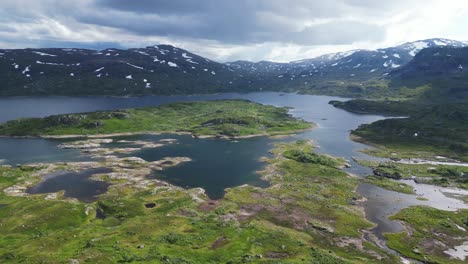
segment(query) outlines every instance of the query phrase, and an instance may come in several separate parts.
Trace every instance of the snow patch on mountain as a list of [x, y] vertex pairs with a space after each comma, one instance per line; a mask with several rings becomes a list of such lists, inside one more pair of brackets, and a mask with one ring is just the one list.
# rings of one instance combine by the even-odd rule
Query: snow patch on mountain
[[187, 62], [194, 64], [200, 64], [196, 62], [191, 60], [192, 59], [186, 59]]
[[139, 70], [144, 70], [144, 68], [143, 67], [131, 64], [131, 63], [126, 62], [124, 63], [134, 68], [141, 69]]
[[44, 56], [57, 57], [57, 55], [50, 54], [42, 52], [34, 51], [32, 51], [32, 52], [41, 56]]
[[178, 65], [176, 63], [172, 62], [171, 63], [170, 61], [166, 63], [171, 67], [178, 67]]
[[182, 53], [182, 57], [188, 59], [192, 59], [192, 57], [187, 55], [187, 53]]
[[65, 66], [65, 64], [59, 63], [44, 62], [40, 61], [36, 61], [36, 64], [49, 65], [61, 66]]
[[447, 46], [447, 43], [437, 40], [434, 40], [434, 44], [438, 45], [439, 46]]
[[23, 75], [30, 71], [30, 69], [31, 65], [30, 65], [26, 67], [22, 72]]

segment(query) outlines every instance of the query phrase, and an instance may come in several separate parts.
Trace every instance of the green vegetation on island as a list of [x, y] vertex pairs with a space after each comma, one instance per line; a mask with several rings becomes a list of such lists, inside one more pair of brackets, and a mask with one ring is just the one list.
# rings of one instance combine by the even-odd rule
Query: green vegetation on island
[[372, 184], [388, 190], [409, 194], [415, 194], [413, 187], [407, 184], [395, 181], [394, 180], [382, 177], [370, 176], [369, 176], [364, 179], [364, 182]]
[[287, 134], [311, 128], [312, 124], [291, 117], [288, 113], [288, 109], [264, 105], [243, 100], [221, 100], [215, 101], [176, 103], [154, 107], [86, 113], [58, 115], [41, 118], [28, 118], [9, 121], [0, 125], [0, 135], [11, 136], [33, 136], [88, 135], [110, 134], [121, 133], [142, 133], [146, 132], [165, 133], [191, 133], [196, 136], [204, 135], [213, 136], [239, 137], [243, 136]]
[[324, 164], [307, 159], [298, 161], [286, 157], [285, 153], [313, 153], [313, 147], [306, 141], [279, 144], [272, 151], [273, 157], [264, 160], [267, 164], [261, 175], [271, 183], [269, 188], [259, 188], [246, 185], [228, 189], [224, 198], [216, 201], [210, 200], [198, 189], [184, 189], [157, 181], [134, 175], [123, 177], [126, 170], [130, 173], [145, 172], [150, 163], [131, 158], [97, 162], [95, 166], [109, 166], [118, 173], [105, 175], [98, 178], [112, 184], [110, 188], [94, 202], [85, 203], [72, 199], [47, 194], [21, 195], [22, 187], [41, 179], [41, 173], [71, 169], [81, 166], [90, 166], [90, 163], [70, 163], [27, 165], [19, 167], [0, 166], [0, 262], [7, 263], [235, 263], [396, 263], [398, 258], [367, 240], [362, 232], [374, 226], [364, 218], [363, 209], [358, 206], [361, 197], [354, 191], [360, 180], [339, 169], [344, 161], [315, 154], [318, 160], [334, 160]]
[[407, 228], [407, 230], [399, 233], [389, 233], [385, 234], [388, 246], [406, 257], [418, 260], [424, 263], [466, 263], [464, 256], [467, 248], [466, 242], [468, 237], [468, 210], [461, 210], [457, 212], [444, 211], [428, 207], [408, 207], [390, 218], [401, 221]]

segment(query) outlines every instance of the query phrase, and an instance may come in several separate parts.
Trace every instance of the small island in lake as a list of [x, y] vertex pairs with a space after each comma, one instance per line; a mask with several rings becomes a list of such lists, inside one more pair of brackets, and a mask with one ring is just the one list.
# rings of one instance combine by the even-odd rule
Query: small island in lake
[[186, 133], [199, 136], [224, 137], [228, 138], [290, 134], [312, 128], [312, 124], [292, 117], [288, 113], [288, 109], [264, 105], [244, 100], [219, 100], [215, 101], [175, 103], [161, 106], [120, 110], [85, 113], [56, 115], [43, 118], [28, 118], [9, 121], [0, 125], [0, 135], [7, 136], [36, 136], [53, 137], [108, 136], [153, 133]]

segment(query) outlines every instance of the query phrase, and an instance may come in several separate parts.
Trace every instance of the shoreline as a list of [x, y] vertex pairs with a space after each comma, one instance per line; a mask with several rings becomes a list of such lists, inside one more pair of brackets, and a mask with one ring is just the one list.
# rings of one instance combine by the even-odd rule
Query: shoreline
[[149, 131], [130, 132], [126, 132], [103, 134], [81, 134], [59, 135], [48, 135], [26, 136], [14, 136], [0, 135], [0, 138], [23, 139], [65, 139], [88, 138], [98, 138], [119, 137], [141, 135], [161, 135], [165, 134], [172, 135], [190, 135], [194, 138], [201, 139], [211, 138], [226, 139], [244, 139], [258, 137], [293, 136], [294, 134], [306, 132], [316, 128], [316, 124], [311, 122], [311, 127], [306, 129], [295, 130], [280, 132], [267, 133], [263, 134], [254, 134], [238, 136], [231, 136], [219, 134], [213, 135], [197, 135], [191, 132], [163, 131], [165, 132]]

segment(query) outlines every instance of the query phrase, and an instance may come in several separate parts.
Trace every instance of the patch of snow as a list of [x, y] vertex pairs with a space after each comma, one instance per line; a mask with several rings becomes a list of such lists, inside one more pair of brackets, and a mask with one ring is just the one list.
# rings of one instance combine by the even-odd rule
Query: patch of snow
[[209, 69], [204, 69], [205, 72], [209, 71], [207, 70]]
[[30, 71], [30, 69], [31, 65], [30, 65], [26, 67], [22, 72], [23, 75]]
[[412, 43], [412, 46], [415, 48], [413, 49], [420, 50], [426, 48], [429, 46], [427, 42], [421, 41], [416, 42]]
[[462, 261], [465, 261], [466, 257], [468, 257], [468, 242], [464, 242], [462, 245], [456, 246], [452, 249], [449, 249], [443, 252], [454, 258], [458, 259]]
[[386, 55], [382, 56], [382, 58], [387, 59], [388, 57], [389, 56]]
[[191, 60], [192, 59], [186, 59], [187, 62], [194, 64], [200, 64], [196, 62]]
[[188, 59], [192, 59], [192, 57], [188, 56], [187, 53], [182, 53], [182, 57]]
[[12, 64], [16, 70], [17, 69], [19, 68], [19, 65], [15, 63]]
[[215, 75], [216, 73], [213, 71], [211, 71], [211, 74]]
[[176, 63], [168, 61], [167, 64], [171, 67], [178, 67]]
[[36, 61], [37, 64], [49, 65], [64, 66], [64, 64], [58, 63], [52, 63], [48, 62]]
[[397, 53], [396, 53], [392, 55], [395, 56], [393, 57], [400, 58], [400, 55]]
[[434, 44], [438, 45], [439, 46], [447, 46], [447, 43], [437, 40], [434, 40]]
[[144, 81], [146, 84], [147, 80], [148, 79], [143, 79], [143, 83]]
[[462, 227], [457, 224], [455, 224], [458, 229], [462, 231], [466, 232], [466, 229]]
[[463, 66], [460, 64], [458, 67], [458, 69], [463, 70]]
[[74, 74], [75, 73], [70, 73], [70, 77], [71, 75], [73, 78]]
[[396, 64], [392, 62], [391, 67], [392, 68], [397, 68], [401, 66], [402, 65]]
[[334, 63], [330, 66], [334, 66], [333, 67], [338, 65], [337, 61], [336, 63]]
[[144, 68], [136, 65], [131, 64], [127, 62], [124, 63], [132, 67], [142, 70], [144, 70]]
[[111, 53], [106, 53], [105, 56], [111, 56]]
[[153, 56], [153, 60], [154, 58], [153, 62], [159, 62], [159, 59], [155, 56]]
[[99, 78], [100, 78], [102, 74], [103, 73], [99, 73], [99, 74], [95, 76]]
[[149, 56], [151, 55], [147, 53], [142, 51], [137, 51], [137, 53], [148, 56]]
[[383, 66], [386, 67], [387, 67], [391, 64], [390, 63], [386, 61], [387, 62], [384, 62]]
[[146, 89], [151, 88], [151, 83], [146, 83], [145, 88], [148, 88]]
[[129, 75], [124, 78], [128, 79], [133, 79], [132, 75]]
[[99, 72], [105, 68], [106, 67], [102, 67], [98, 69], [93, 72]]
[[360, 63], [356, 65], [355, 64], [354, 68], [357, 68], [361, 66], [361, 63]]
[[378, 69], [373, 69], [370, 71], [371, 73], [376, 71]]
[[44, 56], [57, 57], [57, 55], [50, 54], [41, 52], [33, 51], [32, 52], [41, 56]]

